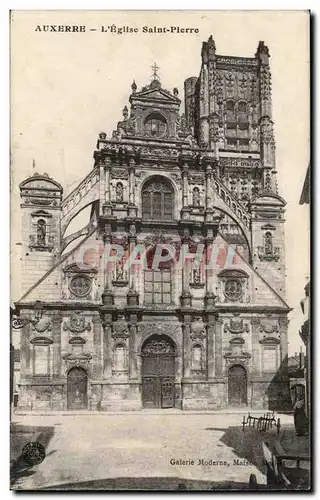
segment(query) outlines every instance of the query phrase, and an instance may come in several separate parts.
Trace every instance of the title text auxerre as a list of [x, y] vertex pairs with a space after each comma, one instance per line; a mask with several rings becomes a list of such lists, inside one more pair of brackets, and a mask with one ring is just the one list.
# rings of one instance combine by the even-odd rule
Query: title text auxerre
[[154, 34], [198, 34], [200, 29], [192, 27], [170, 26], [144, 26], [140, 28], [128, 26], [118, 26], [113, 24], [108, 26], [101, 26], [98, 28], [88, 27], [84, 25], [38, 25], [35, 27], [35, 31], [40, 32], [57, 32], [72, 33], [97, 32], [119, 34], [135, 34], [139, 33]]

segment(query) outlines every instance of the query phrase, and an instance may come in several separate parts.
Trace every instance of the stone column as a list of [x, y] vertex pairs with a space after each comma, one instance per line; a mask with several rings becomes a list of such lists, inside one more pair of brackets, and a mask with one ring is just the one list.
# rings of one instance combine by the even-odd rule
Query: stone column
[[208, 165], [207, 164], [205, 173], [206, 185], [206, 210], [211, 209], [212, 201], [212, 184], [211, 179], [212, 173], [212, 169], [210, 165]]
[[251, 322], [252, 334], [251, 333], [252, 349], [252, 361], [251, 368], [253, 376], [261, 376], [261, 345], [259, 342], [259, 334], [260, 318], [253, 318]]
[[112, 375], [112, 365], [113, 361], [112, 346], [112, 339], [111, 335], [112, 333], [112, 314], [105, 314], [102, 321], [103, 331], [103, 379], [111, 379]]
[[135, 161], [132, 157], [129, 162], [129, 203], [133, 205], [135, 204]]
[[188, 167], [187, 163], [184, 163], [182, 170], [182, 201], [183, 207], [187, 207], [188, 205]]
[[131, 319], [130, 323], [129, 324], [129, 375], [130, 379], [136, 379], [138, 378], [137, 355], [137, 341], [136, 337], [137, 329], [136, 319]]
[[213, 278], [213, 274], [215, 270], [215, 256], [213, 248], [213, 238], [210, 233], [207, 237], [205, 243], [206, 266], [205, 273], [206, 296], [210, 296], [213, 295], [213, 285], [214, 287]]
[[[112, 290], [112, 286], [113, 268], [111, 268], [111, 263], [103, 259], [104, 279], [104, 289], [102, 297], [103, 304], [112, 305], [114, 302], [114, 294]], [[110, 245], [112, 241], [111, 228], [111, 224], [105, 224], [105, 232], [103, 238], [105, 246]]]
[[214, 315], [210, 314], [209, 313], [207, 323], [207, 359], [208, 375], [208, 379], [214, 379], [216, 375], [215, 370], [216, 355], [215, 350], [215, 335], [216, 319]]
[[[33, 375], [33, 365], [32, 367], [33, 360], [32, 356], [33, 352], [32, 351], [33, 347], [30, 341], [31, 337], [30, 332], [31, 334], [31, 325], [29, 322], [20, 330], [20, 376], [21, 380], [29, 377]], [[19, 314], [22, 321], [26, 321], [30, 319], [29, 314]]]
[[183, 340], [183, 379], [187, 379], [191, 377], [191, 341], [190, 337], [191, 333], [191, 317], [187, 316], [184, 317], [184, 322], [182, 326]]
[[61, 373], [62, 364], [61, 353], [61, 330], [62, 316], [59, 310], [52, 318], [52, 336], [53, 344], [50, 346], [52, 359], [52, 378], [60, 378], [62, 374]]
[[105, 201], [106, 186], [105, 181], [106, 174], [105, 170], [105, 166], [104, 162], [101, 161], [99, 164], [99, 180], [100, 186], [99, 184], [100, 190], [100, 205], [102, 206]]
[[93, 349], [92, 370], [93, 378], [100, 378], [102, 375], [102, 364], [101, 347], [102, 336], [101, 332], [102, 328], [101, 320], [99, 316], [93, 316], [92, 320], [93, 326]]
[[110, 186], [111, 168], [111, 163], [110, 158], [106, 157], [105, 160], [105, 203], [110, 204], [111, 200]]
[[223, 359], [222, 338], [222, 334], [223, 320], [219, 318], [216, 321], [215, 345], [215, 375], [217, 378], [221, 378], [224, 376], [223, 371]]
[[[189, 259], [185, 259], [182, 263], [182, 268], [181, 272], [182, 278], [182, 291], [180, 299], [182, 307], [187, 306], [191, 306], [192, 301], [192, 297], [190, 291], [190, 277], [191, 269], [194, 263]], [[186, 230], [187, 234], [185, 234], [181, 241], [182, 245], [181, 251], [183, 251], [185, 256], [189, 254], [189, 232], [190, 231]]]

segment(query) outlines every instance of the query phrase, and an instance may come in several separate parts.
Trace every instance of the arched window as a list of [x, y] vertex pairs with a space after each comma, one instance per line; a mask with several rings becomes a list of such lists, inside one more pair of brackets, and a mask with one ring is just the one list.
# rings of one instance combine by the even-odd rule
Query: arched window
[[142, 216], [144, 219], [163, 220], [172, 220], [173, 218], [174, 196], [173, 189], [170, 183], [165, 179], [161, 177], [156, 177], [147, 182], [143, 187], [142, 194]]
[[239, 122], [246, 122], [248, 121], [247, 114], [247, 103], [244, 101], [240, 101], [238, 104], [238, 114]]
[[37, 244], [40, 245], [45, 245], [46, 243], [46, 223], [44, 219], [39, 219], [37, 223]]
[[202, 370], [202, 348], [200, 344], [197, 344], [192, 347], [191, 370]]
[[265, 253], [266, 255], [270, 255], [274, 252], [273, 251], [272, 235], [270, 232], [266, 232], [268, 233], [265, 233]]
[[235, 105], [233, 101], [232, 100], [228, 100], [226, 103], [227, 119], [227, 121], [233, 121], [235, 117]]

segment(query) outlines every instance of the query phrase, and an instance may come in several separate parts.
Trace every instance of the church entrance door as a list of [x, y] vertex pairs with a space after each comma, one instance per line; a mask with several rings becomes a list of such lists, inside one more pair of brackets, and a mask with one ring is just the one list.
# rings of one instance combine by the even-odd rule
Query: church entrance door
[[234, 365], [229, 369], [228, 378], [228, 402], [229, 406], [237, 407], [246, 406], [247, 404], [247, 377], [245, 369], [240, 365]]
[[67, 392], [67, 404], [68, 410], [78, 410], [87, 408], [87, 374], [85, 370], [79, 367], [71, 368], [68, 373]]
[[174, 406], [175, 358], [175, 346], [172, 340], [168, 337], [164, 335], [153, 335], [146, 340], [142, 347], [142, 400], [144, 408], [170, 408]]

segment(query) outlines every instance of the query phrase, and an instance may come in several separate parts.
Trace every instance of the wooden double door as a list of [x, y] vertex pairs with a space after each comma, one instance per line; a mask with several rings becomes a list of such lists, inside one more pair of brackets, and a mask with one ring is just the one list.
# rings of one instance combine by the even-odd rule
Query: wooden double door
[[165, 336], [154, 336], [144, 344], [142, 351], [142, 400], [144, 408], [169, 408], [174, 407], [175, 399], [175, 348], [173, 342]]
[[228, 405], [234, 407], [242, 407], [247, 405], [247, 375], [245, 369], [240, 365], [234, 365], [229, 369], [228, 376]]

